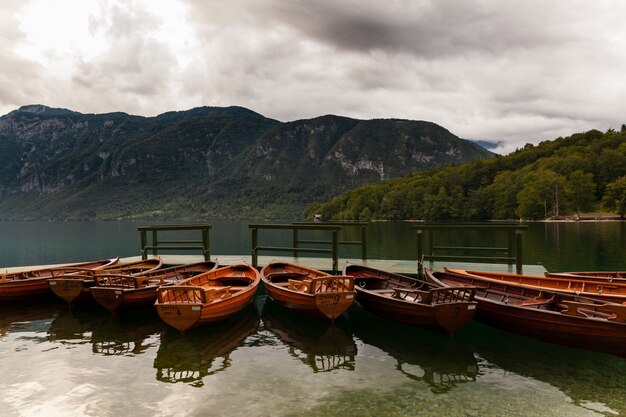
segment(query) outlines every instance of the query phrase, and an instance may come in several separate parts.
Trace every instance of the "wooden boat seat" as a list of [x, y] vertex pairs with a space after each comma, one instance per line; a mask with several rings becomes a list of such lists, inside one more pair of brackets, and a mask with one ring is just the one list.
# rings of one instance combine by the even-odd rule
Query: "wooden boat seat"
[[290, 271], [282, 271], [278, 272], [274, 272], [267, 275], [268, 280], [273, 283], [287, 282], [291, 277], [304, 277], [308, 275], [308, 274], [302, 272]]
[[176, 286], [162, 287], [158, 289], [158, 298], [160, 302], [164, 302], [165, 299], [164, 294], [170, 294], [169, 297], [171, 301], [197, 303], [197, 302], [208, 303], [214, 298], [226, 298], [231, 296], [231, 286], [220, 286], [208, 287], [185, 285], [181, 286]]
[[563, 314], [586, 317], [593, 316], [605, 316], [608, 321], [626, 322], [626, 305], [622, 304], [612, 304], [614, 303], [598, 304], [572, 301], [568, 300], [562, 300], [561, 305], [566, 308], [560, 312]]
[[301, 292], [306, 292], [306, 293], [310, 292], [312, 281], [307, 279], [308, 280], [301, 280], [289, 279], [288, 282], [288, 289]]
[[138, 288], [146, 287], [150, 286], [159, 285], [164, 283], [163, 278], [157, 279], [152, 278], [148, 277], [131, 277], [135, 282], [135, 287]]
[[[515, 299], [515, 298], [527, 296], [522, 294], [514, 294], [489, 287], [490, 286], [472, 286], [477, 290], [475, 291], [480, 291], [482, 295], [480, 296], [488, 298], [492, 300], [498, 300], [506, 304], [512, 304], [518, 301], [509, 301], [509, 297]], [[537, 295], [537, 296], [531, 299], [540, 299], [545, 296], [541, 290]], [[520, 301], [525, 301], [523, 300], [517, 300]]]
[[253, 282], [251, 278], [245, 275], [231, 275], [227, 276], [219, 277], [219, 281], [225, 286], [246, 286]]
[[548, 304], [554, 302], [554, 301], [553, 297], [549, 299], [533, 299], [516, 301], [508, 303], [508, 304], [512, 305], [525, 307], [526, 306], [537, 306], [543, 304]]
[[397, 291], [394, 289], [374, 289], [369, 291], [378, 294], [384, 294], [382, 295], [389, 294], [393, 294]]
[[220, 286], [218, 287], [210, 287], [205, 289], [204, 292], [207, 302], [213, 298], [217, 295], [222, 294], [221, 298], [231, 297], [231, 286]]
[[430, 302], [430, 295], [429, 291], [425, 291], [416, 289], [404, 288], [396, 288], [392, 290], [394, 291], [391, 298], [404, 299], [404, 300], [410, 295], [408, 294], [414, 295], [413, 300], [414, 301]]

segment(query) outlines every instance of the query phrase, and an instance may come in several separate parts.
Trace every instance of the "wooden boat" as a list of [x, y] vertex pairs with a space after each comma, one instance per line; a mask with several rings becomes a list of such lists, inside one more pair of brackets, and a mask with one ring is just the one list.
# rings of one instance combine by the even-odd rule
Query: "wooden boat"
[[495, 327], [556, 344], [605, 352], [620, 356], [626, 356], [626, 305], [602, 301], [566, 293], [545, 290], [537, 287], [501, 282], [491, 279], [457, 273], [451, 271], [435, 272], [425, 269], [426, 280], [444, 286], [454, 286], [467, 285], [476, 287], [475, 299], [478, 303], [476, 318]]
[[52, 294], [48, 283], [48, 279], [82, 271], [91, 271], [114, 265], [118, 262], [118, 259], [107, 259], [95, 261], [51, 266], [40, 266], [18, 270], [11, 268], [13, 272], [6, 271], [5, 273], [0, 273], [0, 303], [19, 301], [27, 301], [37, 297], [48, 296]]
[[153, 305], [157, 297], [157, 289], [162, 286], [174, 285], [185, 280], [216, 268], [218, 263], [211, 261], [201, 262], [133, 274], [100, 274], [95, 276], [95, 285], [90, 288], [90, 292], [94, 300], [113, 314], [125, 309], [148, 307]]
[[317, 270], [294, 264], [283, 262], [272, 262], [261, 269], [261, 279], [269, 296], [278, 303], [285, 307], [302, 313], [324, 317], [333, 320], [347, 310], [353, 302], [355, 297], [354, 284], [354, 278], [347, 276], [333, 276]]
[[259, 272], [253, 267], [246, 264], [236, 264], [209, 271], [181, 282], [177, 285], [160, 287], [155, 304], [158, 314], [164, 322], [181, 331], [185, 331], [191, 328], [224, 319], [233, 315], [240, 311], [253, 301], [260, 281]]
[[443, 287], [414, 278], [360, 265], [348, 264], [343, 268], [343, 274], [355, 277], [356, 300], [366, 309], [380, 316], [390, 320], [409, 325], [423, 327], [439, 332], [450, 337], [454, 332], [473, 318], [477, 303], [473, 300], [475, 290], [464, 286], [458, 287]]
[[96, 285], [95, 280], [96, 276], [104, 273], [111, 274], [126, 275], [126, 276], [150, 272], [158, 269], [162, 267], [162, 260], [158, 257], [145, 260], [139, 260], [123, 262], [118, 262], [113, 265], [106, 266], [98, 270], [82, 270], [78, 272], [73, 272], [69, 274], [61, 275], [48, 279], [48, 283], [53, 293], [62, 299], [69, 303], [88, 300], [91, 297], [90, 288]]
[[610, 282], [594, 279], [588, 279], [581, 277], [556, 277], [532, 276], [486, 271], [451, 269], [445, 268], [446, 271], [456, 274], [468, 276], [470, 278], [477, 278], [481, 280], [490, 280], [495, 283], [508, 284], [524, 287], [533, 288], [537, 288], [549, 291], [556, 291], [567, 294], [592, 298], [605, 301], [621, 303], [626, 302], [626, 283]]
[[605, 282], [626, 283], [626, 272], [622, 271], [592, 271], [584, 272], [569, 272], [555, 273], [545, 272], [544, 276], [548, 277], [573, 279], [592, 280], [596, 281]]

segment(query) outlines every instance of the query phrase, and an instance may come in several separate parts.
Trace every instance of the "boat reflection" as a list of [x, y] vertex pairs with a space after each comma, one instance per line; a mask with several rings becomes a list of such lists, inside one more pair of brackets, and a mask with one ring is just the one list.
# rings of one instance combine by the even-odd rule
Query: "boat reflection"
[[71, 309], [66, 307], [60, 312], [52, 322], [48, 331], [48, 340], [58, 342], [62, 344], [85, 344], [90, 342], [92, 330], [106, 319], [106, 311], [99, 308], [90, 308]]
[[92, 351], [97, 354], [118, 356], [121, 355], [138, 355], [144, 353], [148, 348], [158, 346], [159, 343], [157, 335], [164, 331], [166, 327], [162, 321], [151, 311], [138, 309], [124, 316], [116, 317], [109, 314], [106, 318], [93, 328], [91, 337]]
[[332, 323], [326, 320], [294, 313], [271, 300], [267, 299], [264, 305], [262, 314], [264, 328], [274, 334], [288, 347], [288, 351], [291, 356], [312, 368], [314, 373], [325, 372], [342, 369], [351, 371], [355, 369], [355, 357], [357, 353], [357, 347], [344, 317], [339, 317]]
[[112, 317], [105, 309], [95, 308], [65, 309], [60, 312], [51, 324], [48, 330], [48, 340], [54, 341], [67, 345], [85, 344], [90, 343], [92, 347], [92, 352], [105, 355], [137, 355], [143, 353], [150, 347], [159, 344], [157, 339], [150, 341], [150, 337], [161, 332], [166, 327], [152, 311], [137, 312], [123, 317]]
[[478, 363], [473, 351], [465, 345], [454, 338], [448, 338], [427, 330], [406, 326], [383, 319], [366, 311], [360, 306], [356, 305], [348, 313], [348, 319], [356, 337], [369, 345], [379, 348], [395, 359], [396, 363], [396, 369], [410, 379], [427, 383], [435, 394], [449, 391], [460, 384], [475, 381], [479, 373]]
[[[623, 381], [626, 374], [626, 360], [609, 354], [559, 346], [502, 331], [474, 321], [457, 336], [470, 346], [478, 356], [484, 359], [485, 365], [491, 368], [497, 367], [508, 373], [512, 373], [544, 382], [558, 389], [571, 399], [574, 404], [605, 415], [616, 415], [626, 410], [626, 398], [623, 394], [624, 386]], [[589, 387], [601, 387], [601, 389], [593, 389]]]
[[256, 332], [259, 322], [259, 315], [256, 307], [253, 303], [234, 316], [225, 320], [213, 323], [203, 327], [191, 330], [183, 334], [175, 329], [167, 327], [161, 334], [160, 345], [153, 364], [156, 371], [156, 379], [161, 382], [174, 383], [182, 382], [195, 387], [202, 387], [204, 377], [226, 370], [231, 364], [230, 354], [243, 343], [249, 336]]
[[[42, 322], [42, 326], [46, 327], [53, 320], [65, 309], [65, 306], [55, 301], [35, 304], [27, 304], [4, 306], [0, 306], [0, 338], [6, 336], [10, 333], [23, 331], [24, 329], [33, 330], [32, 327], [35, 322]], [[47, 331], [43, 329], [44, 334]]]

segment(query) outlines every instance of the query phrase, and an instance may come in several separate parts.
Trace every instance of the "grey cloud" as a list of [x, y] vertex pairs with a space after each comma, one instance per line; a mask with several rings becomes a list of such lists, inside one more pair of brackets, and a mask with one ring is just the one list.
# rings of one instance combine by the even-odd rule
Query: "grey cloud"
[[[578, 29], [562, 31], [570, 25], [564, 19], [562, 4], [535, 0], [524, 2], [496, 1], [463, 1], [449, 0], [427, 1], [395, 1], [381, 2], [376, 0], [346, 1], [320, 0], [311, 2], [306, 0], [290, 1], [271, 0], [262, 2], [251, 0], [240, 0], [227, 3], [188, 0], [197, 17], [210, 25], [218, 21], [228, 25], [254, 26], [260, 31], [270, 31], [275, 27], [288, 27], [301, 36], [323, 43], [341, 50], [364, 51], [381, 50], [396, 53], [409, 53], [428, 57], [479, 52], [495, 53], [505, 49], [527, 48], [549, 44], [555, 45], [583, 35]], [[580, 1], [570, 2], [574, 10]]]
[[[202, 105], [241, 105], [280, 120], [294, 120], [331, 113], [360, 118], [392, 117], [435, 121], [461, 137], [506, 140], [509, 146], [539, 141], [594, 128], [620, 127], [626, 120], [622, 109], [626, 98], [626, 26], [621, 22], [626, 6], [622, 0], [604, 0], [602, 4], [579, 0], [567, 0], [514, 2], [510, 0], [371, 0], [317, 1], [253, 0], [182, 0], [188, 7], [187, 17], [193, 49], [186, 49], [184, 57], [172, 44], [150, 35], [161, 26], [163, 18], [139, 7], [137, 2], [102, 1], [100, 13], [89, 20], [91, 33], [106, 35], [107, 48], [94, 58], [76, 56], [70, 74], [53, 74], [15, 55], [10, 48], [0, 48], [0, 105], [4, 108], [36, 102], [87, 112], [125, 111], [129, 113], [150, 115]], [[0, 37], [3, 46], [17, 43], [22, 35], [11, 12], [23, 7], [15, 0], [2, 5]], [[171, 39], [182, 39], [183, 34], [171, 33]]]
[[[13, 48], [17, 44], [24, 38], [24, 35], [18, 26], [14, 24], [16, 16], [22, 9], [28, 5], [28, 1], [11, 0], [2, 3], [2, 13], [0, 13], [0, 69], [0, 106], [6, 107], [10, 106], [14, 107], [18, 107], [31, 97], [38, 89], [33, 87], [36, 82], [38, 73], [43, 69], [21, 58], [14, 53]], [[33, 84], [25, 83], [23, 80], [32, 80]]]

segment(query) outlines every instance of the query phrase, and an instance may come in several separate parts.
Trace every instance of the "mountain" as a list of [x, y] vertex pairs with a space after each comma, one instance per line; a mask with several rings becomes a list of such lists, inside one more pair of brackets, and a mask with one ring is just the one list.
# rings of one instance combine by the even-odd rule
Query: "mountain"
[[361, 120], [329, 115], [311, 119], [282, 123], [241, 107], [201, 107], [179, 112], [169, 112], [153, 117], [132, 116], [124, 113], [87, 114], [29, 104], [0, 118], [0, 219], [118, 219], [141, 218], [196, 220], [225, 217], [295, 219], [312, 202], [325, 200], [355, 187], [447, 164], [487, 158], [492, 154], [473, 143], [459, 138], [442, 127], [430, 122], [389, 119]]
[[345, 192], [323, 204], [312, 204], [304, 215], [309, 218], [319, 214], [325, 220], [400, 220], [409, 219], [431, 221], [471, 221], [561, 218], [565, 216], [579, 219], [586, 216], [597, 217], [596, 213], [605, 210], [623, 218], [626, 211], [626, 124], [619, 133], [611, 128], [605, 133], [593, 130], [542, 142], [536, 146], [529, 144], [509, 155], [442, 167], [387, 180]]

